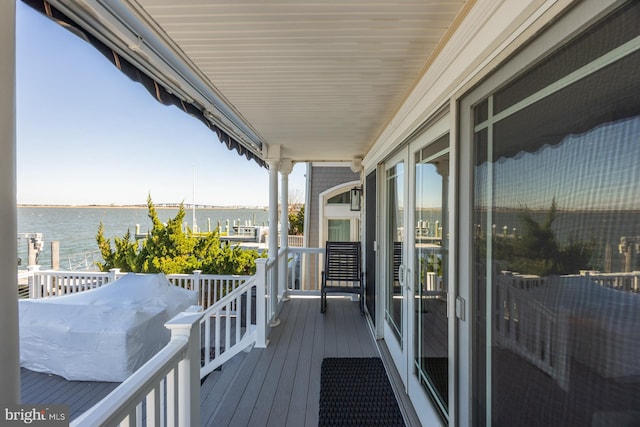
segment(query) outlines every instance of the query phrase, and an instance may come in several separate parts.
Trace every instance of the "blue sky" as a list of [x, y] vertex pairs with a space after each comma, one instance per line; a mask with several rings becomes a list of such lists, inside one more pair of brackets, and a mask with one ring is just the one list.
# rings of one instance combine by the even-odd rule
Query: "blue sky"
[[[195, 170], [195, 199], [198, 204], [221, 205], [264, 206], [268, 204], [268, 170], [227, 149], [207, 127], [176, 108], [161, 105], [140, 85], [127, 78], [88, 44], [24, 4], [17, 2], [17, 200], [19, 204], [145, 204], [148, 193], [156, 203], [192, 202]], [[297, 164], [290, 176], [289, 193], [296, 202], [303, 202], [305, 165]]]

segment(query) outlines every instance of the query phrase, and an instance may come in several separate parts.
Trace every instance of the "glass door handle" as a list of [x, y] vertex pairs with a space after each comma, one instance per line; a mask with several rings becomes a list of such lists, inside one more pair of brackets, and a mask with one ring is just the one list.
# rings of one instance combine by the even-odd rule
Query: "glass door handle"
[[409, 284], [407, 280], [407, 275], [410, 274], [410, 269], [408, 268], [403, 264], [401, 264], [398, 268], [398, 281], [400, 284], [400, 286], [410, 292], [411, 290]]

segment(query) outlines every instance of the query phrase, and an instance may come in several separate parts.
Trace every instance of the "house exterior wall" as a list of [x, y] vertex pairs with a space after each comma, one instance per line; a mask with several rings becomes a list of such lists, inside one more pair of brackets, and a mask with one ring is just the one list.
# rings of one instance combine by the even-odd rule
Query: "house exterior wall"
[[320, 242], [319, 228], [320, 194], [328, 189], [347, 182], [359, 180], [360, 176], [359, 173], [354, 173], [348, 165], [342, 166], [329, 166], [310, 164], [310, 185], [306, 196], [308, 208], [305, 209], [307, 213], [305, 221], [308, 221], [308, 247], [320, 247], [324, 245], [324, 242]]
[[[561, 316], [574, 316], [547, 304], [545, 308], [557, 314], [559, 320], [553, 320], [559, 335], [543, 337], [546, 343], [553, 341], [555, 347], [551, 369], [517, 346], [517, 338], [500, 336], [508, 329], [524, 328], [528, 306], [525, 292], [507, 291], [505, 283], [514, 284], [517, 279], [507, 278], [508, 273], [497, 268], [498, 263], [510, 257], [498, 252], [491, 254], [492, 245], [478, 249], [476, 225], [476, 218], [484, 214], [482, 209], [489, 199], [499, 210], [504, 199], [493, 200], [490, 196], [511, 194], [526, 206], [528, 201], [539, 201], [539, 192], [547, 190], [549, 204], [555, 196], [554, 191], [565, 190], [580, 212], [591, 209], [596, 201], [602, 204], [607, 200], [603, 193], [582, 191], [592, 196], [587, 204], [565, 188], [578, 187], [597, 170], [604, 175], [600, 181], [612, 185], [621, 200], [637, 200], [635, 187], [616, 177], [615, 172], [598, 163], [598, 159], [605, 163], [608, 157], [623, 165], [631, 154], [625, 156], [608, 151], [591, 148], [595, 167], [579, 176], [568, 176], [563, 179], [552, 179], [552, 170], [538, 182], [547, 182], [536, 188], [533, 182], [520, 193], [513, 191], [515, 179], [508, 180], [483, 171], [479, 164], [493, 162], [492, 167], [504, 173], [505, 166], [492, 158], [491, 151], [483, 156], [475, 152], [480, 128], [480, 122], [497, 135], [490, 134], [487, 139], [502, 151], [500, 155], [510, 161], [521, 148], [515, 146], [535, 134], [523, 124], [499, 127], [495, 125], [511, 113], [489, 109], [487, 123], [474, 116], [477, 103], [497, 93], [517, 78], [527, 74], [574, 38], [583, 36], [589, 27], [602, 19], [623, 2], [588, 0], [582, 2], [560, 1], [477, 1], [435, 58], [431, 60], [422, 78], [363, 160], [364, 174], [384, 171], [390, 159], [397, 161], [399, 155], [405, 152], [409, 187], [406, 209], [412, 210], [412, 170], [417, 152], [448, 133], [451, 160], [448, 185], [449, 211], [448, 222], [451, 226], [448, 268], [448, 281], [452, 287], [448, 289], [447, 312], [456, 314], [448, 316], [447, 327], [449, 350], [449, 412], [446, 417], [438, 415], [425, 390], [412, 387], [410, 378], [414, 369], [414, 337], [410, 336], [401, 351], [408, 351], [408, 356], [397, 364], [407, 392], [418, 411], [423, 423], [429, 425], [523, 425], [527, 424], [564, 425], [572, 418], [586, 424], [618, 419], [633, 424], [640, 422], [637, 397], [623, 402], [599, 401], [610, 413], [600, 412], [595, 408], [600, 390], [592, 385], [579, 391], [592, 400], [569, 415], [565, 409], [573, 406], [571, 394], [581, 389], [580, 380], [589, 376], [602, 379], [601, 387], [609, 387], [622, 395], [627, 395], [627, 389], [637, 389], [639, 381], [617, 383], [613, 378], [621, 372], [628, 378], [636, 374], [626, 368], [631, 364], [618, 361], [632, 354], [638, 343], [638, 334], [617, 329], [607, 346], [603, 346], [592, 336], [603, 332], [623, 314], [602, 311], [590, 305], [595, 294], [628, 304], [637, 304], [637, 291], [620, 288], [614, 293], [595, 287], [594, 281], [565, 274], [566, 290], [578, 283], [584, 285], [568, 304], [592, 310], [590, 318], [580, 316], [567, 320]], [[631, 150], [633, 140], [622, 134], [634, 135], [633, 123], [621, 125], [615, 121], [635, 111], [631, 117], [637, 119], [638, 104], [632, 96], [612, 95], [614, 102], [607, 95], [625, 92], [608, 83], [622, 81], [631, 87], [635, 84], [630, 76], [637, 51], [621, 54], [616, 71], [628, 77], [617, 79], [614, 70], [609, 73], [614, 77], [600, 83], [596, 90], [583, 90], [579, 96], [599, 96], [611, 105], [584, 102], [579, 107], [572, 103], [577, 97], [568, 97], [561, 102], [549, 103], [552, 107], [565, 106], [565, 110], [546, 120], [558, 128], [570, 125], [557, 117], [566, 117], [568, 122], [580, 117], [587, 121], [586, 106], [592, 106], [592, 110], [612, 111], [610, 121], [624, 130], [614, 135], [608, 133], [605, 139], [611, 144], [619, 139], [618, 147]], [[390, 222], [382, 214], [376, 228], [379, 252], [374, 256], [380, 257], [376, 273], [380, 281], [389, 276], [385, 237], [389, 235]], [[529, 84], [535, 88], [538, 83], [547, 93], [539, 94], [526, 101], [532, 105], [550, 98], [560, 77], [545, 77]], [[526, 379], [505, 379], [500, 376], [522, 360], [527, 360], [539, 369], [526, 370]], [[541, 421], [541, 395], [552, 396], [557, 407], [548, 421]], [[613, 40], [611, 51], [604, 50], [585, 67], [610, 67], [604, 55], [620, 49]], [[569, 154], [555, 153], [556, 168], [562, 170], [586, 166], [572, 164]], [[385, 212], [385, 176], [378, 176], [378, 212]], [[620, 254], [632, 246], [629, 236], [626, 241], [608, 229], [613, 238], [613, 253], [618, 242]], [[514, 385], [522, 390], [541, 388], [530, 396], [536, 398], [527, 405], [523, 404], [524, 399], [510, 387]], [[383, 289], [377, 295], [377, 311], [385, 313], [384, 303], [389, 297]], [[583, 52], [597, 50], [584, 44], [572, 53], [579, 63], [583, 59]], [[611, 247], [602, 257], [605, 271], [611, 271]], [[625, 320], [637, 331], [639, 317], [630, 314]], [[522, 157], [539, 155], [544, 149], [521, 150]], [[638, 50], [637, 38], [625, 41], [625, 48]], [[580, 70], [585, 75], [573, 78], [579, 83], [586, 81], [592, 70]], [[586, 356], [583, 350], [588, 347], [607, 356]], [[619, 264], [624, 263], [627, 270], [632, 270], [635, 261], [623, 259], [621, 254]], [[507, 400], [515, 401], [516, 411], [512, 412], [501, 403]], [[516, 412], [525, 407], [538, 407], [526, 416]], [[511, 146], [500, 139], [499, 130], [511, 137]], [[572, 134], [595, 132], [594, 128], [577, 128]], [[630, 19], [635, 20], [635, 28], [640, 24], [636, 10]], [[613, 38], [618, 37], [615, 25], [607, 29], [617, 36], [601, 36]], [[407, 253], [411, 262], [412, 242], [409, 238]], [[525, 116], [521, 123], [532, 123], [534, 116]], [[627, 208], [620, 208], [616, 215], [630, 214]], [[414, 229], [409, 219], [402, 231]], [[547, 380], [545, 368], [554, 381], [541, 386]], [[490, 219], [483, 224], [484, 230], [491, 229]], [[539, 112], [538, 119], [553, 109], [549, 106], [546, 111]], [[383, 335], [383, 326], [376, 324], [377, 333]], [[637, 174], [637, 168], [626, 168], [629, 174]], [[523, 376], [528, 365], [524, 364], [518, 374]], [[416, 283], [410, 283], [406, 290], [415, 289]], [[529, 299], [539, 298], [533, 292], [529, 292]], [[613, 347], [622, 348], [618, 353], [608, 350]], [[523, 166], [530, 160], [517, 158]], [[384, 341], [396, 339], [388, 334]], [[539, 81], [549, 78], [546, 86]], [[627, 107], [616, 110], [615, 104]], [[547, 132], [555, 137], [553, 128]], [[515, 272], [517, 277], [528, 274]], [[522, 329], [511, 334], [523, 334]], [[384, 322], [384, 315], [376, 317]], [[406, 323], [413, 321], [410, 314]], [[613, 213], [609, 221], [615, 222]], [[481, 256], [483, 265], [478, 267]], [[550, 293], [555, 285], [549, 285]], [[509, 171], [517, 177], [518, 172]], [[559, 72], [551, 68], [550, 73]], [[636, 89], [626, 93], [637, 93]]]

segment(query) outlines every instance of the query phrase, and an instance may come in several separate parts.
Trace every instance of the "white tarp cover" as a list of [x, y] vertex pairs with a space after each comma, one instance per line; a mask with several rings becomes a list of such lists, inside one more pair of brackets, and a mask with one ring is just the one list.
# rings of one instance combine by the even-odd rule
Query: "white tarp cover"
[[122, 382], [168, 343], [171, 334], [163, 325], [178, 313], [197, 303], [197, 291], [189, 291], [170, 284], [164, 275], [140, 274], [130, 273], [116, 281], [93, 290], [57, 297], [35, 300], [21, 300], [19, 304], [20, 346], [20, 358], [21, 366], [34, 371], [56, 374], [70, 380]]

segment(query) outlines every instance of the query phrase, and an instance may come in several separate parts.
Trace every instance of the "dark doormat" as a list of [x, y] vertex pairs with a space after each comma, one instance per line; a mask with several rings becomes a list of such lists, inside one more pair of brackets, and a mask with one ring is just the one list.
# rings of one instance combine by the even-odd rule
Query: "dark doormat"
[[381, 358], [325, 358], [322, 363], [321, 370], [321, 382], [319, 412], [319, 426], [343, 426], [347, 425], [378, 426], [405, 426], [404, 421], [383, 365]]

